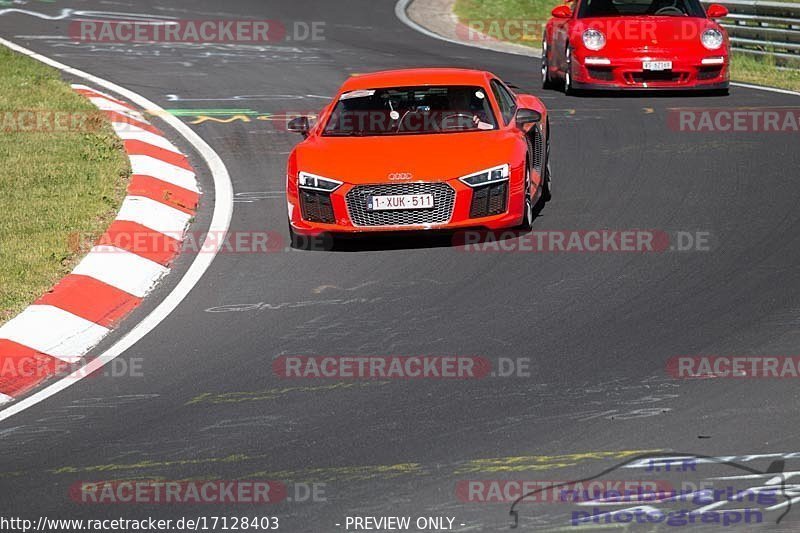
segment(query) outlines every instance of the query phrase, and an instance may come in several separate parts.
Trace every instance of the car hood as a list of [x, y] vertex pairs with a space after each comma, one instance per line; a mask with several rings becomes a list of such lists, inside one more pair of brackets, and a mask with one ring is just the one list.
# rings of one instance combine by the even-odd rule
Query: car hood
[[633, 51], [641, 53], [665, 51], [679, 54], [688, 50], [695, 50], [711, 54], [702, 44], [700, 38], [702, 32], [709, 28], [721, 29], [713, 20], [696, 17], [648, 16], [637, 17], [626, 16], [621, 17], [584, 18], [576, 25], [574, 37], [579, 43], [584, 30], [592, 28], [602, 31], [606, 37], [606, 46], [599, 51], [590, 53], [600, 55], [611, 55], [616, 52]]
[[521, 141], [519, 137], [507, 131], [489, 131], [435, 134], [419, 134], [388, 136], [354, 137], [312, 137], [297, 146], [295, 153], [297, 169], [352, 184], [357, 184], [411, 181], [446, 181], [499, 165], [512, 162], [515, 146]]

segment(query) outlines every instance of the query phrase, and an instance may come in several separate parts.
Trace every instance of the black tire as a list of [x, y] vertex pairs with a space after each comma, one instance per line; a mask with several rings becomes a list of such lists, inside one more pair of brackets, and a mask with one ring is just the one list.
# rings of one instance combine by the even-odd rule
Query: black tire
[[321, 233], [317, 235], [304, 235], [296, 233], [289, 224], [290, 245], [292, 249], [307, 251], [331, 251], [334, 247], [335, 243], [333, 235], [328, 233]]
[[[523, 218], [521, 222], [516, 228], [522, 231], [530, 231], [533, 226], [533, 202], [530, 193], [530, 175], [531, 171], [530, 160], [526, 158], [525, 194], [523, 209]], [[530, 141], [528, 141], [529, 147], [530, 145]]]
[[572, 55], [571, 48], [568, 44], [565, 53], [567, 62], [563, 85], [565, 95], [575, 96], [577, 93], [576, 89], [572, 86]]
[[302, 236], [297, 234], [289, 224], [290, 245], [292, 249], [302, 249], [307, 242], [307, 240]]
[[546, 128], [545, 160], [542, 166], [543, 172], [542, 194], [541, 197], [543, 202], [548, 202], [552, 199], [551, 186], [552, 181], [551, 177], [550, 156], [550, 134], [549, 119]]
[[550, 164], [548, 160], [544, 168], [544, 180], [542, 186], [542, 192], [541, 197], [543, 202], [548, 202], [552, 199], [551, 186], [551, 181]]
[[554, 84], [549, 71], [549, 62], [547, 56], [547, 44], [546, 40], [543, 40], [542, 45], [541, 69], [542, 79], [542, 88], [548, 90], [554, 88]]

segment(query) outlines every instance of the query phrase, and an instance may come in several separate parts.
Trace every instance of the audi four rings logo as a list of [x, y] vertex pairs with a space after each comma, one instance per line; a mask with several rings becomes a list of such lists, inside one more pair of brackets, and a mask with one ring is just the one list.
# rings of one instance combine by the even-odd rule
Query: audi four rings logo
[[401, 173], [397, 172], [399, 173], [391, 173], [388, 175], [388, 179], [392, 181], [399, 181], [408, 180], [412, 179], [413, 175], [410, 173]]

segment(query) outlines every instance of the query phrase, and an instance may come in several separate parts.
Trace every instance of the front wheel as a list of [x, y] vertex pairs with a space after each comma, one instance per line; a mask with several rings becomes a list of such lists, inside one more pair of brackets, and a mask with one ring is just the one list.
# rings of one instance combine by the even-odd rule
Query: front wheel
[[303, 249], [307, 241], [303, 236], [296, 233], [289, 223], [289, 229], [290, 245], [292, 249]]
[[550, 75], [550, 70], [548, 56], [548, 51], [547, 42], [543, 40], [542, 45], [541, 67], [542, 85], [542, 89], [552, 89], [554, 84]]
[[530, 231], [533, 226], [533, 220], [534, 216], [533, 211], [533, 204], [530, 192], [530, 166], [526, 160], [525, 191], [525, 196], [523, 208], [523, 218], [518, 228], [523, 231]]
[[564, 93], [567, 95], [575, 95], [577, 90], [573, 87], [572, 64], [572, 56], [571, 47], [568, 45], [565, 52], [566, 58], [566, 68], [564, 76]]
[[542, 193], [541, 197], [544, 202], [548, 202], [552, 199], [551, 188], [551, 176], [549, 158], [544, 168], [544, 174], [542, 188]]
[[289, 223], [289, 232], [291, 248], [296, 250], [311, 251], [329, 251], [334, 248], [335, 242], [333, 234], [327, 233], [311, 234], [307, 235], [296, 233]]

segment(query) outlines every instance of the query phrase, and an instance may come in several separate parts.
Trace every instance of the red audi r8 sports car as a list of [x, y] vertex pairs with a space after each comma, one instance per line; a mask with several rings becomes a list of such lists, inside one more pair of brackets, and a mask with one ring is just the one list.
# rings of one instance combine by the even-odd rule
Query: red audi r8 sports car
[[727, 93], [729, 84], [729, 43], [726, 31], [713, 20], [727, 16], [728, 12], [724, 6], [712, 4], [705, 11], [699, 0], [572, 0], [553, 9], [543, 35], [541, 74], [544, 88], [551, 88], [559, 81], [567, 93], [583, 89], [701, 89]]
[[549, 146], [549, 122], [546, 109], [538, 97], [518, 93], [490, 72], [458, 69], [408, 69], [354, 76], [346, 81], [312, 127], [308, 116], [289, 121], [288, 128], [307, 137], [292, 150], [287, 167], [287, 195], [290, 233], [295, 246], [299, 236], [369, 232], [471, 228], [498, 229], [518, 226], [530, 229], [535, 202], [550, 199]]

